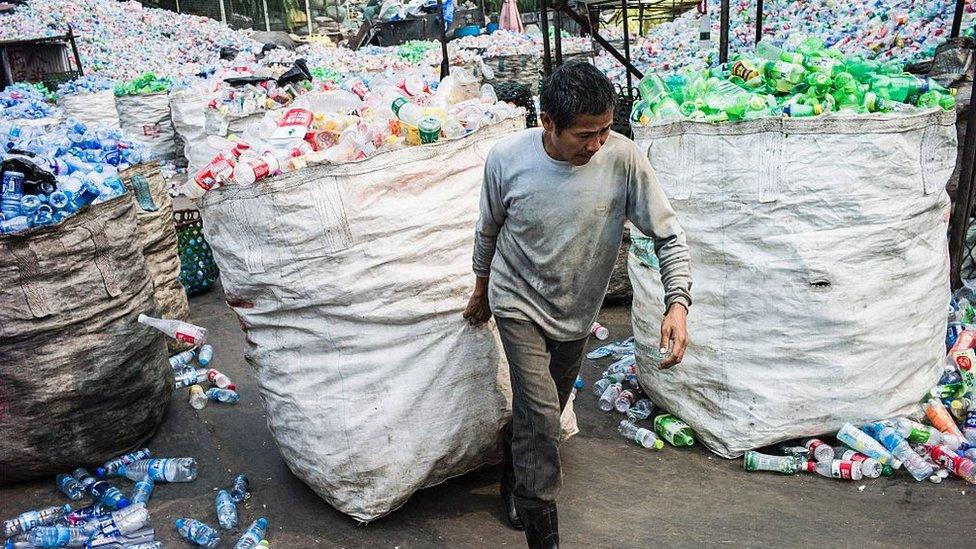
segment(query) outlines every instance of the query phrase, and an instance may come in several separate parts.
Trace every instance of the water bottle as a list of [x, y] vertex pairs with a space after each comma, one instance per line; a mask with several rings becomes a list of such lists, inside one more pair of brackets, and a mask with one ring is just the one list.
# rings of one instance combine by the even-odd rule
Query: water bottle
[[[953, 399], [950, 404], [949, 410], [954, 419], [959, 422], [964, 422], [967, 418], [969, 411], [972, 406], [973, 402], [969, 397], [962, 397]], [[963, 432], [963, 433], [965, 437], [965, 432]]]
[[212, 387], [206, 391], [206, 396], [211, 400], [224, 403], [236, 403], [240, 401], [240, 395], [235, 391], [228, 389], [222, 389], [218, 387]]
[[3, 537], [9, 538], [29, 531], [38, 526], [52, 523], [70, 513], [71, 509], [70, 505], [64, 504], [25, 512], [12, 519], [3, 521]]
[[270, 548], [270, 544], [268, 540], [266, 539], [262, 539], [260, 543], [259, 541], [259, 547], [266, 548]]
[[176, 527], [180, 535], [189, 541], [199, 546], [211, 548], [217, 547], [220, 540], [219, 536], [216, 530], [209, 526], [195, 519], [184, 518], [180, 518], [175, 521]]
[[35, 547], [43, 548], [58, 547], [81, 547], [90, 539], [92, 533], [83, 528], [60, 526], [39, 526], [30, 532], [28, 538], [29, 542]]
[[189, 482], [196, 479], [198, 466], [196, 460], [190, 457], [183, 457], [179, 458], [161, 458], [143, 460], [124, 466], [120, 472], [124, 476], [134, 481], [142, 479], [144, 476], [148, 476], [155, 482], [169, 483], [174, 482]]
[[843, 426], [837, 434], [836, 437], [839, 441], [851, 448], [860, 452], [876, 460], [883, 465], [890, 464], [893, 459], [892, 454], [883, 446], [866, 433], [848, 423]]
[[100, 503], [94, 505], [76, 510], [69, 513], [65, 516], [65, 520], [71, 525], [81, 525], [94, 518], [101, 515], [109, 514], [113, 511], [108, 506]]
[[238, 517], [236, 505], [230, 495], [226, 490], [219, 490], [215, 498], [216, 511], [219, 525], [225, 529], [231, 529], [237, 526], [238, 521]]
[[970, 444], [976, 446], [976, 409], [970, 409], [963, 426], [963, 432], [966, 439]]
[[211, 369], [207, 371], [207, 379], [219, 388], [224, 389], [236, 390], [236, 387], [226, 375], [215, 369]]
[[976, 464], [971, 460], [958, 455], [950, 449], [944, 446], [931, 446], [929, 450], [931, 458], [938, 464], [971, 484], [976, 484]]
[[627, 411], [628, 418], [635, 421], [638, 420], [644, 420], [651, 416], [654, 410], [654, 404], [649, 398], [643, 398], [636, 401]]
[[775, 46], [768, 40], [761, 40], [756, 46], [755, 50], [757, 54], [769, 60], [780, 61], [800, 65], [804, 63], [804, 58], [800, 53], [788, 52]]
[[249, 482], [246, 476], [242, 473], [235, 477], [232, 488], [230, 492], [230, 496], [235, 503], [240, 503], [249, 497]]
[[123, 508], [128, 506], [130, 502], [119, 489], [113, 486], [106, 481], [102, 480], [98, 480], [82, 468], [78, 468], [73, 472], [73, 476], [84, 486], [89, 495], [110, 509], [114, 510]]
[[133, 505], [140, 503], [144, 504], [148, 502], [154, 489], [154, 481], [148, 476], [144, 476], [142, 480], [136, 482], [133, 488], [130, 498]]
[[633, 391], [629, 390], [622, 390], [614, 403], [614, 408], [621, 413], [626, 413], [634, 403], [636, 399]]
[[894, 457], [901, 461], [916, 480], [921, 481], [929, 478], [933, 472], [933, 468], [918, 454], [912, 449], [907, 441], [898, 435], [894, 428], [879, 422], [865, 425], [863, 430], [880, 442], [891, 452]]
[[179, 372], [196, 356], [196, 350], [191, 349], [170, 357], [169, 362], [174, 371]]
[[571, 391], [571, 399], [575, 399], [575, 397], [579, 390], [584, 387], [584, 381], [580, 375], [578, 375], [574, 383], [573, 387]]
[[784, 474], [794, 474], [800, 470], [801, 466], [804, 462], [796, 456], [776, 456], [763, 454], [753, 451], [747, 451], [744, 456], [744, 468], [748, 471], [765, 471], [776, 472]]
[[614, 403], [619, 396], [623, 389], [621, 383], [614, 383], [607, 387], [607, 388], [601, 396], [599, 400], [599, 407], [602, 411], [607, 412], [614, 408]]
[[690, 446], [694, 444], [693, 432], [690, 426], [671, 414], [663, 414], [656, 417], [654, 421], [654, 426], [656, 433], [673, 446]]
[[594, 321], [589, 332], [599, 340], [603, 341], [609, 338], [609, 330], [599, 323]]
[[256, 547], [265, 536], [266, 530], [268, 523], [267, 518], [261, 517], [252, 523], [244, 533], [238, 540], [233, 549], [250, 549]]
[[834, 452], [833, 448], [816, 438], [804, 440], [802, 443], [814, 460], [819, 461], [833, 461], [834, 457]]
[[599, 380], [592, 385], [592, 389], [593, 394], [599, 397], [606, 391], [608, 387], [618, 381], [605, 377]]
[[[233, 173], [233, 178], [236, 183], [242, 186], [248, 186], [253, 184], [257, 181], [284, 171], [284, 169], [291, 154], [280, 151], [268, 151], [257, 157], [242, 158], [235, 167]], [[282, 162], [283, 158], [286, 162]]]
[[809, 461], [805, 463], [805, 470], [808, 472], [815, 472], [825, 477], [849, 480], [860, 480], [863, 476], [860, 463], [851, 461], [832, 460], [832, 461], [815, 462]]
[[84, 488], [76, 479], [70, 475], [64, 474], [59, 474], [56, 478], [58, 486], [62, 493], [63, 493], [72, 500], [81, 500], [85, 493]]
[[842, 446], [833, 447], [834, 453], [834, 459], [844, 461], [850, 461], [860, 463], [863, 476], [870, 478], [878, 478], [883, 474], [885, 467], [876, 460], [858, 452]]
[[209, 400], [202, 387], [198, 384], [194, 384], [189, 387], [189, 402], [192, 408], [197, 410], [201, 410], [206, 407], [208, 400]]
[[102, 534], [106, 536], [121, 536], [136, 532], [145, 527], [149, 520], [149, 514], [144, 503], [139, 503], [130, 505], [124, 509], [109, 514], [96, 517], [86, 525], [86, 529], [96, 529]]
[[155, 539], [155, 529], [148, 527], [123, 535], [106, 535], [102, 533], [96, 533], [86, 545], [86, 549], [119, 549], [124, 548], [128, 549], [145, 548], [157, 549], [157, 547], [161, 547]]
[[658, 450], [663, 449], [664, 442], [648, 429], [639, 427], [629, 420], [622, 420], [618, 427], [618, 431], [623, 437], [628, 439], [645, 448], [652, 448]]
[[170, 337], [193, 345], [201, 345], [205, 342], [207, 329], [198, 326], [177, 320], [152, 318], [141, 313], [138, 318], [138, 322], [155, 328]]
[[0, 211], [8, 220], [12, 219], [20, 215], [21, 200], [24, 194], [24, 189], [25, 175], [21, 172], [11, 170], [3, 171], [2, 181], [0, 179]]
[[205, 344], [200, 348], [200, 352], [198, 360], [201, 366], [207, 366], [212, 359], [213, 355], [213, 349], [211, 345]]
[[148, 448], [144, 448], [119, 456], [108, 461], [100, 467], [96, 468], [96, 475], [100, 478], [115, 477], [120, 476], [119, 470], [123, 466], [141, 460], [149, 458], [152, 454]]

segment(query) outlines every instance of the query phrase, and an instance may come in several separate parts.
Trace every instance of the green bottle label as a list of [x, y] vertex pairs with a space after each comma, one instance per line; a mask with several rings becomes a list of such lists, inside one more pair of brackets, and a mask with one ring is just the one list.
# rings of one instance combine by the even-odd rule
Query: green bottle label
[[926, 429], [922, 429], [915, 427], [913, 427], [908, 437], [908, 441], [915, 443], [924, 443], [928, 441], [931, 436], [931, 432]]

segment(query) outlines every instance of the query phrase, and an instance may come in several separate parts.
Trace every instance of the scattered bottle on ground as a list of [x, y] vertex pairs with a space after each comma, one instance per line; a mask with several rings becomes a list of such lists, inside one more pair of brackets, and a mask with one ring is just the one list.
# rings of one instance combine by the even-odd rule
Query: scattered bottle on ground
[[252, 523], [235, 544], [234, 549], [250, 549], [256, 547], [265, 536], [268, 523], [267, 518], [261, 517]]
[[169, 362], [175, 372], [179, 372], [194, 359], [196, 355], [196, 350], [191, 349], [170, 357]]
[[212, 359], [213, 355], [213, 350], [212, 346], [208, 344], [204, 344], [200, 349], [198, 360], [201, 366], [207, 366]]
[[817, 461], [832, 461], [834, 458], [834, 449], [822, 441], [815, 438], [804, 440], [802, 443], [809, 453], [812, 458]]
[[942, 467], [950, 471], [970, 484], [976, 484], [976, 463], [964, 457], [958, 455], [950, 449], [944, 446], [934, 446], [929, 449], [931, 458]]
[[603, 341], [609, 338], [609, 330], [598, 322], [594, 322], [589, 332], [599, 340]]
[[56, 478], [58, 486], [62, 493], [63, 493], [72, 500], [80, 500], [83, 498], [85, 491], [83, 486], [75, 479], [71, 475], [63, 474], [59, 474]]
[[636, 397], [633, 391], [629, 390], [622, 390], [614, 403], [614, 408], [621, 413], [626, 413], [635, 402], [636, 401]]
[[64, 526], [40, 526], [35, 528], [28, 533], [28, 541], [34, 547], [44, 548], [61, 547], [83, 547], [91, 537], [92, 532], [84, 528]]
[[[851, 461], [860, 463], [863, 476], [870, 478], [879, 478], [885, 472], [885, 467], [876, 460], [849, 448], [841, 446], [833, 447], [834, 453], [834, 459], [844, 461]], [[888, 466], [888, 477], [891, 473], [891, 469]]]
[[921, 481], [929, 478], [933, 472], [933, 468], [917, 453], [911, 447], [907, 441], [898, 435], [894, 428], [880, 422], [865, 425], [863, 430], [880, 442], [890, 451], [895, 458], [902, 462], [916, 480]]
[[3, 521], [3, 536], [9, 538], [29, 531], [38, 526], [49, 524], [55, 522], [71, 512], [71, 506], [66, 504], [52, 506], [36, 510], [27, 511], [12, 519]]
[[249, 482], [246, 476], [242, 473], [235, 477], [232, 488], [230, 491], [230, 496], [235, 503], [240, 503], [246, 500], [249, 496]]
[[619, 424], [618, 431], [623, 437], [628, 439], [645, 448], [650, 448], [658, 450], [663, 449], [664, 442], [651, 431], [645, 428], [639, 427], [629, 420], [622, 420]]
[[778, 456], [768, 455], [753, 451], [747, 451], [744, 456], [744, 468], [748, 471], [767, 471], [776, 472], [784, 474], [795, 474], [805, 462], [796, 456]]
[[176, 482], [189, 482], [196, 479], [198, 467], [195, 459], [190, 457], [182, 457], [180, 458], [159, 458], [143, 460], [127, 465], [120, 471], [122, 475], [131, 480], [136, 481], [148, 476], [155, 482], [171, 483]]
[[850, 424], [845, 424], [837, 433], [836, 438], [841, 442], [849, 447], [862, 453], [876, 460], [882, 464], [889, 464], [892, 460], [892, 454], [871, 436]]
[[690, 446], [694, 444], [693, 432], [690, 426], [671, 414], [664, 414], [656, 417], [654, 421], [655, 430], [658, 435], [673, 446]]
[[193, 543], [199, 546], [212, 548], [217, 547], [220, 541], [219, 535], [216, 530], [204, 523], [194, 519], [184, 518], [180, 518], [175, 521], [176, 527], [181, 536]]
[[602, 411], [607, 412], [613, 409], [614, 403], [619, 396], [623, 389], [621, 383], [614, 383], [609, 385], [600, 398], [598, 404], [599, 407]]
[[833, 460], [829, 461], [816, 462], [810, 461], [806, 462], [804, 468], [808, 472], [815, 472], [826, 477], [848, 480], [859, 480], [863, 477], [860, 463], [852, 461]]
[[225, 529], [231, 529], [237, 526], [238, 521], [238, 517], [236, 505], [230, 495], [226, 490], [219, 490], [215, 499], [216, 513], [218, 518], [218, 522], [221, 527]]
[[198, 384], [190, 385], [189, 392], [189, 402], [192, 408], [197, 410], [201, 410], [206, 407], [208, 400], [209, 400], [202, 387]]
[[211, 400], [224, 403], [237, 403], [240, 399], [240, 395], [235, 391], [227, 389], [223, 389], [216, 387], [212, 387], [206, 391], [206, 396]]
[[223, 389], [236, 390], [236, 385], [224, 374], [215, 369], [211, 369], [207, 371], [207, 379], [217, 387]]
[[119, 456], [108, 461], [100, 467], [96, 468], [96, 474], [99, 478], [103, 478], [120, 476], [119, 472], [122, 466], [141, 460], [149, 458], [152, 454], [148, 448], [144, 448]]
[[80, 482], [91, 496], [110, 509], [120, 509], [128, 506], [130, 502], [119, 489], [113, 486], [106, 481], [102, 480], [98, 480], [82, 468], [78, 468], [73, 473], [74, 478]]
[[627, 411], [628, 418], [632, 420], [644, 420], [650, 417], [654, 411], [654, 404], [649, 398], [643, 398], [636, 401]]
[[206, 329], [195, 325], [177, 320], [165, 319], [150, 317], [144, 314], [140, 314], [138, 318], [139, 323], [153, 327], [172, 338], [194, 345], [201, 345], [205, 342], [207, 330]]
[[134, 485], [130, 498], [132, 504], [142, 503], [144, 504], [148, 502], [153, 492], [155, 483], [149, 476], [144, 476], [142, 480], [137, 481]]

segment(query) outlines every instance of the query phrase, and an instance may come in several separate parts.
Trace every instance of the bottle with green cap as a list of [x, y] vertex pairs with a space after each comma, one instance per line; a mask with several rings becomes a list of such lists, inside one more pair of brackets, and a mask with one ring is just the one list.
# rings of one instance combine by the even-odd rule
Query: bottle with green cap
[[694, 444], [693, 432], [690, 426], [671, 414], [663, 414], [656, 417], [654, 421], [655, 432], [662, 438], [673, 446], [690, 446]]
[[796, 456], [778, 456], [768, 455], [753, 451], [747, 451], [744, 456], [744, 468], [748, 471], [765, 471], [776, 472], [784, 474], [794, 474], [799, 471], [804, 460]]
[[668, 87], [658, 75], [653, 73], [647, 73], [638, 85], [638, 89], [641, 96], [646, 102], [646, 110], [650, 111], [650, 115], [657, 118], [663, 118], [680, 117], [681, 113], [677, 102], [671, 97]]
[[638, 426], [628, 419], [621, 421], [618, 427], [618, 432], [625, 438], [632, 441], [638, 445], [647, 448], [658, 450], [663, 448], [664, 442], [650, 430]]
[[766, 60], [762, 65], [762, 73], [765, 78], [767, 86], [770, 90], [781, 93], [790, 93], [796, 86], [802, 82], [806, 74], [806, 71], [803, 66], [783, 61]]
[[724, 112], [729, 120], [742, 120], [748, 111], [760, 111], [765, 109], [766, 103], [764, 99], [743, 89], [728, 81], [723, 81], [716, 79], [712, 79], [711, 88], [704, 96], [704, 104], [709, 114], [716, 114]]
[[804, 58], [800, 53], [792, 52], [788, 52], [778, 47], [774, 46], [771, 42], [765, 40], [759, 42], [756, 46], [756, 53], [761, 56], [769, 60], [777, 61], [781, 61], [792, 64], [802, 65]]

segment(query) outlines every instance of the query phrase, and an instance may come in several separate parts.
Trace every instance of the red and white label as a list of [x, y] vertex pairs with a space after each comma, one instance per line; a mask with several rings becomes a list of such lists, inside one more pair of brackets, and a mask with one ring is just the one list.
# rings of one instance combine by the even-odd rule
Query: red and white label
[[193, 344], [197, 343], [196, 342], [196, 338], [194, 334], [189, 333], [177, 330], [175, 335], [177, 340]]
[[286, 111], [273, 135], [274, 138], [304, 137], [313, 120], [313, 114], [310, 110], [294, 108]]
[[251, 168], [255, 175], [254, 179], [256, 181], [268, 176], [271, 172], [270, 166], [262, 158], [251, 158], [246, 161], [246, 164]]
[[854, 466], [854, 463], [850, 461], [836, 460], [831, 463], [831, 475], [833, 478], [848, 479], [848, 480], [852, 479], [852, 470]]

